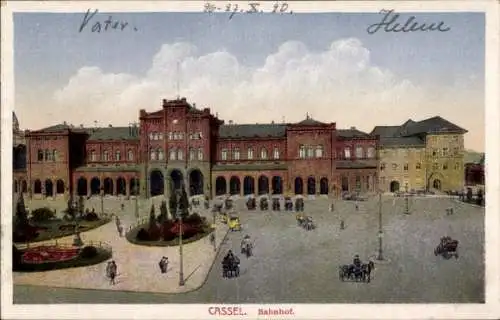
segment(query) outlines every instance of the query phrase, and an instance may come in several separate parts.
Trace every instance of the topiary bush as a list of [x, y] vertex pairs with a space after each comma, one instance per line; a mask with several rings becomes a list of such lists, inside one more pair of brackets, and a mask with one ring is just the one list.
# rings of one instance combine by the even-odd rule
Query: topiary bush
[[84, 259], [90, 259], [95, 257], [98, 255], [98, 251], [96, 247], [92, 246], [85, 246], [80, 252], [80, 257]]
[[174, 225], [173, 221], [169, 220], [165, 220], [162, 225], [162, 239], [165, 241], [169, 241], [174, 240], [177, 236], [172, 230], [172, 229]]
[[99, 219], [98, 215], [97, 214], [93, 212], [88, 212], [90, 213], [85, 214], [84, 219], [85, 220], [90, 222], [91, 221], [98, 221]]
[[33, 211], [32, 214], [32, 220], [36, 222], [45, 222], [55, 218], [55, 212], [50, 209], [51, 208], [45, 207], [41, 207], [43, 208], [38, 208]]

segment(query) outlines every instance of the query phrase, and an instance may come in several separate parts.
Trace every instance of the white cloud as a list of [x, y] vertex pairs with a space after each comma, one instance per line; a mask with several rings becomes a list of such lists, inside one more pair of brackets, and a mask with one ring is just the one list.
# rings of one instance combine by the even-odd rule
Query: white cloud
[[355, 125], [369, 132], [375, 124], [381, 125], [398, 124], [410, 117], [418, 119], [423, 117], [414, 114], [437, 114], [441, 106], [457, 101], [453, 89], [438, 96], [428, 93], [428, 88], [419, 87], [408, 80], [370, 62], [370, 51], [357, 39], [349, 38], [333, 42], [322, 52], [311, 52], [302, 42], [292, 41], [283, 44], [273, 53], [268, 56], [263, 65], [256, 68], [249, 68], [241, 64], [230, 52], [221, 51], [199, 56], [196, 47], [188, 43], [165, 44], [152, 59], [151, 67], [143, 77], [125, 74], [106, 74], [96, 67], [83, 67], [63, 87], [55, 92], [54, 99], [60, 110], [71, 110], [65, 114], [67, 122], [90, 124], [98, 118], [101, 122], [123, 125], [138, 119], [138, 110], [142, 108], [151, 111], [160, 109], [162, 98], [170, 99], [176, 97], [177, 69], [180, 69], [180, 95], [202, 107], [209, 107], [223, 119], [243, 123], [281, 121], [283, 116], [289, 121], [300, 121], [308, 111], [316, 119], [327, 122], [337, 122], [338, 127], [344, 128]]

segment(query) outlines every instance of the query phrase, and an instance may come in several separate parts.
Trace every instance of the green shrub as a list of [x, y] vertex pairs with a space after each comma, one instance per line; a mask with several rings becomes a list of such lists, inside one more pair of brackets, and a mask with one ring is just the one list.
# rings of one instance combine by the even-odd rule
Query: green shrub
[[38, 208], [33, 211], [32, 214], [32, 220], [38, 222], [43, 222], [48, 221], [54, 218], [55, 218], [55, 212], [51, 210], [52, 209], [45, 207], [41, 207], [43, 208]]
[[85, 246], [80, 252], [80, 257], [84, 259], [90, 259], [95, 257], [98, 255], [98, 251], [96, 247], [92, 246]]
[[197, 213], [194, 213], [190, 215], [184, 220], [186, 224], [191, 224], [189, 225], [197, 226], [201, 224], [203, 224], [203, 220], [201, 216]]
[[84, 220], [89, 221], [95, 221], [99, 220], [99, 218], [97, 214], [92, 212], [87, 213], [84, 217]]
[[147, 231], [143, 228], [141, 228], [138, 232], [136, 236], [136, 239], [139, 241], [149, 241], [149, 235]]

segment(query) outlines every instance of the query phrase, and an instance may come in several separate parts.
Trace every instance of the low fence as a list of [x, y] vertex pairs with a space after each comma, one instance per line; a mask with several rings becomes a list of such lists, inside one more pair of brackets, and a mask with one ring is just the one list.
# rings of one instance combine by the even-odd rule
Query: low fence
[[[63, 249], [72, 249], [78, 246], [65, 242], [62, 242], [55, 240], [52, 242], [46, 241], [42, 244], [37, 243], [33, 243], [31, 246], [30, 243], [22, 244], [16, 244], [16, 247], [21, 250], [39, 247], [55, 247]], [[83, 245], [79, 247], [92, 246], [106, 250], [112, 252], [112, 246], [105, 242], [101, 241], [88, 241], [83, 243]]]

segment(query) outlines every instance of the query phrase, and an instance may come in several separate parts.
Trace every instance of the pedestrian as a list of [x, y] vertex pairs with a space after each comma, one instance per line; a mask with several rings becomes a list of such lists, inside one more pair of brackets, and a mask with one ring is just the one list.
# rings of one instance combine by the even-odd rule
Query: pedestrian
[[355, 210], [358, 211], [359, 210], [359, 206], [358, 203], [355, 203]]
[[125, 207], [124, 203], [121, 203], [121, 209], [123, 212]]
[[345, 224], [344, 220], [341, 220], [340, 225], [340, 229], [343, 230], [345, 229]]
[[160, 261], [159, 264], [160, 270], [162, 274], [167, 273], [168, 267], [168, 257], [163, 256]]
[[117, 275], [117, 266], [115, 261], [113, 259], [112, 261], [108, 263], [107, 272], [109, 275], [110, 280], [110, 284], [112, 285], [116, 284], [115, 279]]
[[120, 237], [123, 237], [123, 231], [124, 229], [123, 224], [120, 223], [118, 226], [118, 232]]
[[329, 209], [330, 212], [333, 212], [334, 210], [334, 205], [335, 204], [331, 203]]

